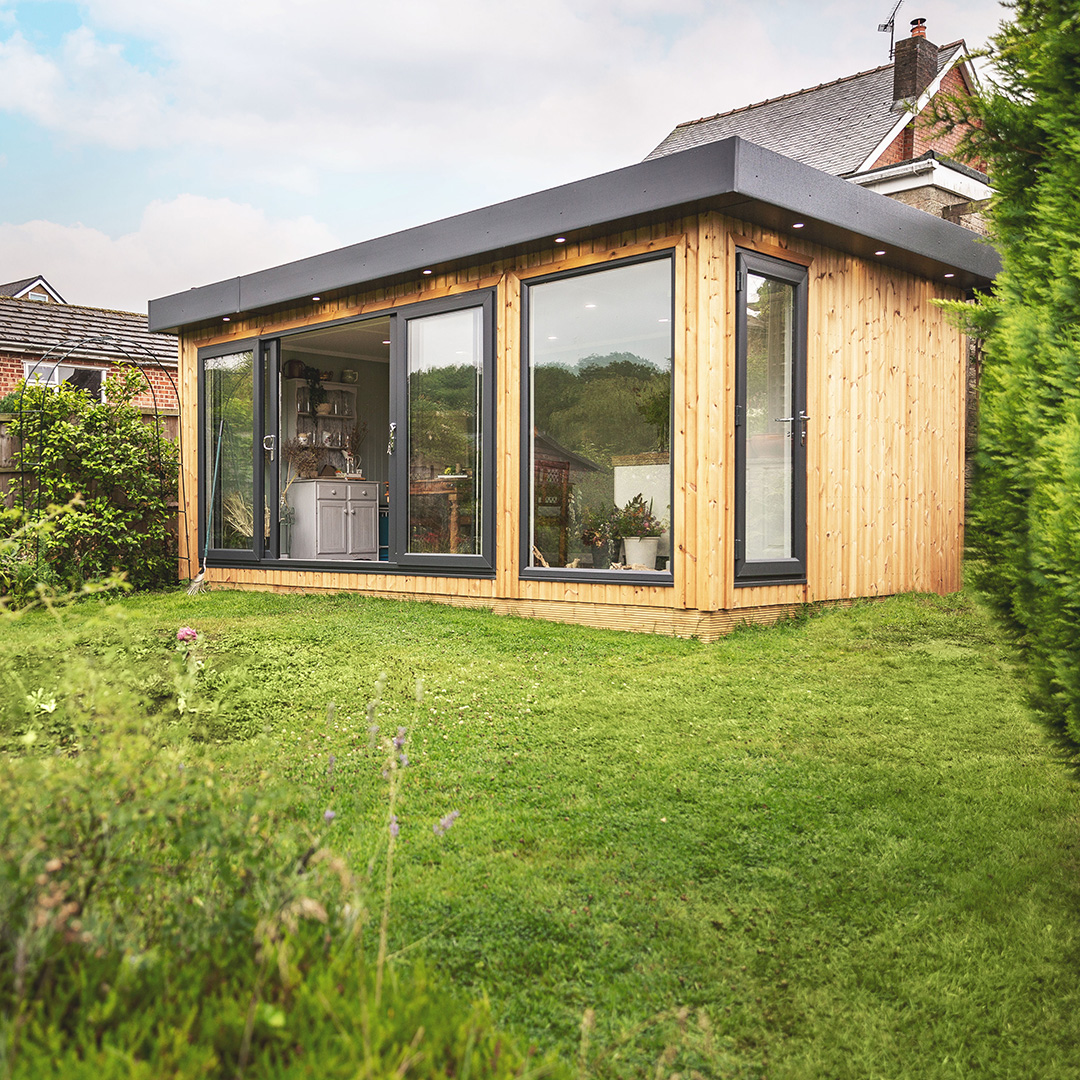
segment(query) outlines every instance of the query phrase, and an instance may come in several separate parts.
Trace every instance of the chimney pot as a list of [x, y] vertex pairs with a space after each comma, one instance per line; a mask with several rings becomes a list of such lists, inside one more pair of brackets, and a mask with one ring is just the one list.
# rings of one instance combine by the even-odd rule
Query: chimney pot
[[927, 21], [923, 18], [919, 18], [911, 20], [911, 37], [925, 37], [926, 33], [925, 25]]

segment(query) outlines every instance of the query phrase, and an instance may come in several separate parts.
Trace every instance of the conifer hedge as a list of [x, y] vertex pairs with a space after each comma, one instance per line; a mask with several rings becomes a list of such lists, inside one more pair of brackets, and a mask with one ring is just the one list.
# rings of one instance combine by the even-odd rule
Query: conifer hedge
[[981, 392], [980, 437], [969, 531], [976, 580], [1016, 636], [1026, 655], [1037, 702], [1080, 743], [1080, 364], [1080, 4], [1075, 0], [1016, 0], [1012, 22], [1003, 24], [992, 44], [994, 79], [969, 107], [954, 106], [954, 117], [978, 122], [967, 147], [987, 162], [995, 192], [990, 225], [1005, 266], [991, 298], [984, 298], [974, 318], [985, 338], [986, 357]]

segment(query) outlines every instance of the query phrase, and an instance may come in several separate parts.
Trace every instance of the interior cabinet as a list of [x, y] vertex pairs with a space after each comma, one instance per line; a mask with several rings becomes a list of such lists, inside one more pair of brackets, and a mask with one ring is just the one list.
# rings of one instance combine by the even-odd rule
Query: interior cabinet
[[291, 558], [303, 559], [378, 560], [378, 485], [371, 481], [321, 478], [311, 480], [299, 479], [294, 481], [289, 490], [289, 502], [294, 512], [291, 540]]
[[358, 420], [356, 404], [357, 389], [355, 385], [327, 381], [320, 384], [327, 395], [321, 411], [311, 409], [309, 387], [303, 379], [286, 379], [283, 384], [285, 389], [284, 415], [285, 419], [285, 437], [309, 440], [313, 445], [325, 447], [330, 451], [330, 462], [335, 468], [344, 469], [349, 437]]

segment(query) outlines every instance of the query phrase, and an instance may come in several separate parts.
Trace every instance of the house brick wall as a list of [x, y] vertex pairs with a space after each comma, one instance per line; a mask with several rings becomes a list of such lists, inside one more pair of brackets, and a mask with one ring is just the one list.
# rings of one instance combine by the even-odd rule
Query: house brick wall
[[[964, 161], [960, 153], [960, 143], [970, 127], [962, 124], [949, 133], [933, 122], [929, 107], [908, 124], [870, 167], [875, 168], [891, 165], [917, 158], [932, 150], [944, 156], [950, 157], [981, 171], [985, 171], [985, 163], [980, 160]], [[935, 101], [953, 96], [967, 96], [969, 92], [966, 82], [958, 69], [954, 68], [947, 73]]]
[[[156, 408], [160, 410], [175, 410], [180, 407], [176, 387], [176, 369], [163, 370], [158, 368], [148, 368], [143, 373], [149, 384], [148, 390], [135, 396], [133, 403], [141, 409], [152, 411]], [[33, 361], [35, 357], [0, 354], [0, 398], [10, 392], [23, 377], [24, 361]], [[63, 362], [74, 367], [101, 368], [109, 364], [68, 359]]]

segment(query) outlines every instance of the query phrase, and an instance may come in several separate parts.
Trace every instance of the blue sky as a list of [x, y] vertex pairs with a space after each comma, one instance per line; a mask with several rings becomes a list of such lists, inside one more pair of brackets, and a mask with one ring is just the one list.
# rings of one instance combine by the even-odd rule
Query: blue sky
[[[874, 67], [888, 60], [888, 35], [876, 32], [895, 0], [548, 0], [524, 5], [498, 0], [413, 0], [401, 5], [343, 0], [0, 0], [0, 282], [43, 273], [70, 302], [144, 311], [147, 300], [633, 163], [650, 151], [675, 124]], [[904, 0], [897, 17], [897, 35], [905, 35], [911, 18], [925, 17], [930, 40], [981, 46], [1007, 12], [994, 0]]]

